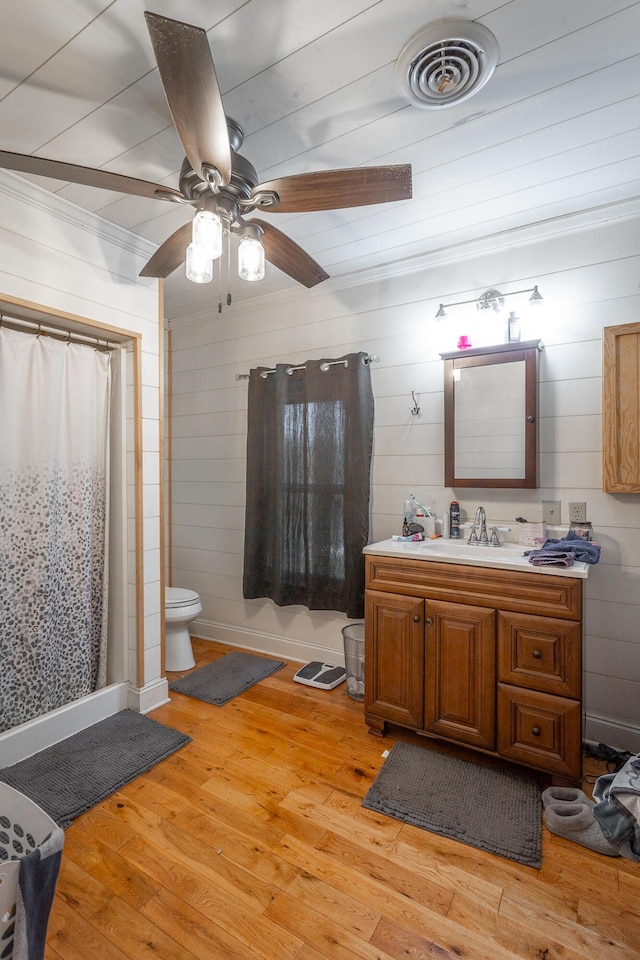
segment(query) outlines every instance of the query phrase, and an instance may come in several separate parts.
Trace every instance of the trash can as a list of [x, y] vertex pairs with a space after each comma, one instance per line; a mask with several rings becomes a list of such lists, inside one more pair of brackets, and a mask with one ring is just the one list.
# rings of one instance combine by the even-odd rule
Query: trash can
[[347, 694], [356, 701], [364, 701], [364, 645], [365, 627], [364, 622], [348, 624], [342, 630], [344, 645]]
[[[54, 836], [60, 849], [64, 841], [62, 832], [55, 822], [32, 800], [3, 782], [0, 782], [0, 931], [1, 957], [9, 960], [13, 955], [13, 927], [23, 919], [15, 914], [21, 861]], [[37, 904], [24, 903], [24, 921], [30, 954], [34, 946], [31, 936], [44, 948], [44, 940], [59, 864], [54, 871], [48, 871], [46, 878], [48, 889], [37, 889]], [[30, 929], [30, 923], [37, 924], [37, 929]]]

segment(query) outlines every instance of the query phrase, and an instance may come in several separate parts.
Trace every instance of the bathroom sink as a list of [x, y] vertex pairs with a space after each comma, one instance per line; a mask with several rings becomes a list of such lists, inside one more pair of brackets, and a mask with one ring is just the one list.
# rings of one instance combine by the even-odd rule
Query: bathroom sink
[[505, 560], [522, 560], [528, 564], [528, 558], [524, 556], [525, 549], [531, 549], [514, 544], [506, 544], [496, 547], [485, 546], [476, 544], [472, 546], [464, 540], [438, 538], [434, 540], [423, 541], [420, 545], [422, 550], [466, 560], [473, 558], [486, 561]]
[[532, 548], [509, 543], [496, 547], [469, 545], [465, 539], [456, 540], [438, 538], [433, 540], [408, 542], [391, 539], [368, 545], [364, 549], [363, 553], [394, 557], [402, 557], [426, 561], [435, 561], [447, 563], [462, 563], [474, 566], [488, 567], [530, 572], [536, 574], [543, 574], [584, 578], [588, 577], [588, 564], [577, 561], [570, 567], [534, 566], [529, 561], [524, 551]]

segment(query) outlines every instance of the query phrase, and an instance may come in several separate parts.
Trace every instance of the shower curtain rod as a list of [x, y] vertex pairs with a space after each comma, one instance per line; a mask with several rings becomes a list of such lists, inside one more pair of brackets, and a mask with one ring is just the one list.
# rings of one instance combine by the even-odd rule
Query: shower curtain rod
[[119, 344], [103, 337], [93, 336], [89, 334], [73, 333], [69, 330], [48, 326], [39, 321], [35, 321], [12, 316], [0, 311], [0, 327], [5, 326], [10, 329], [21, 330], [26, 327], [37, 336], [44, 335], [68, 342], [77, 343], [90, 346], [103, 351], [109, 351], [117, 348]]
[[[342, 358], [341, 360], [325, 361], [322, 363], [320, 368], [324, 373], [333, 365], [341, 365], [348, 366], [348, 360]], [[294, 372], [307, 370], [304, 364], [299, 366], [292, 366], [288, 367], [286, 372], [290, 375]], [[366, 354], [363, 358], [363, 363], [368, 364], [379, 360], [379, 356]], [[268, 375], [277, 373], [275, 368], [265, 370], [261, 372], [260, 376], [265, 379]], [[251, 377], [249, 373], [235, 375], [235, 380], [247, 380]]]

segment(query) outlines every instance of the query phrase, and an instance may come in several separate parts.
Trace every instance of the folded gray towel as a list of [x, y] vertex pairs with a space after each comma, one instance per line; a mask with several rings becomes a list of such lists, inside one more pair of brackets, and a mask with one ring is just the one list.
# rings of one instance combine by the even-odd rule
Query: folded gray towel
[[540, 550], [549, 551], [565, 552], [570, 551], [576, 560], [592, 564], [598, 563], [600, 558], [601, 548], [598, 544], [592, 542], [576, 534], [573, 530], [569, 530], [566, 536], [561, 539], [547, 539], [542, 546]]
[[574, 564], [574, 556], [572, 552], [552, 551], [541, 548], [542, 549], [530, 551], [528, 555], [530, 563], [537, 566], [557, 566], [568, 567]]

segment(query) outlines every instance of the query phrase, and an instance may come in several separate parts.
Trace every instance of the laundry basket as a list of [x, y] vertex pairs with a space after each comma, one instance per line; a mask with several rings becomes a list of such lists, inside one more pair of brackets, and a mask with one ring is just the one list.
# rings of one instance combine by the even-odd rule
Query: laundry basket
[[362, 622], [350, 624], [342, 628], [344, 647], [347, 693], [353, 700], [364, 701], [364, 636], [365, 626]]
[[56, 823], [34, 802], [18, 791], [0, 781], [0, 956], [9, 960], [13, 954], [13, 932], [20, 865], [20, 860], [42, 845], [52, 832], [58, 829]]

